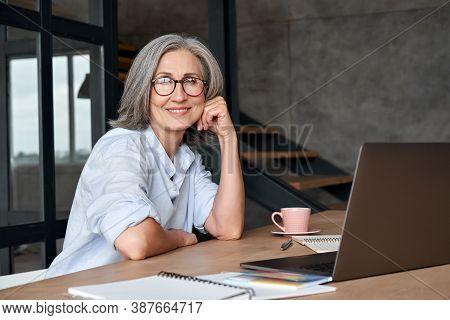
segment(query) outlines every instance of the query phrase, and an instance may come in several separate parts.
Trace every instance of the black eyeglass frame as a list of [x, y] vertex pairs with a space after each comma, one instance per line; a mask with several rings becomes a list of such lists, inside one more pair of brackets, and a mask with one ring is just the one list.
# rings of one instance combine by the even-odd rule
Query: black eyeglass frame
[[[171, 78], [167, 76], [162, 76], [157, 78], [156, 78], [151, 81], [152, 85], [154, 88], [156, 93], [161, 96], [168, 96], [172, 94], [175, 90], [178, 83], [180, 83], [184, 92], [189, 96], [192, 97], [197, 97], [199, 96], [204, 92], [206, 96], [206, 91], [208, 88], [208, 84], [206, 81], [196, 77], [187, 77], [180, 80], [176, 80]], [[203, 88], [200, 93], [196, 95], [192, 95], [186, 92], [185, 88], [184, 87], [184, 81], [188, 79], [193, 79], [200, 80], [203, 84]], [[168, 78], [172, 80], [175, 84], [171, 92], [167, 94], [160, 94], [157, 90], [155, 86], [155, 82], [159, 79], [161, 79], [162, 78]]]

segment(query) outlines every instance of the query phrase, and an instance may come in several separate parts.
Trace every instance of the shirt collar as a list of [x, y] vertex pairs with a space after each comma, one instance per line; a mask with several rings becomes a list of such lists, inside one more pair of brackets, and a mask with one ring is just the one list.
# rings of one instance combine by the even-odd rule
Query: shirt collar
[[158, 157], [159, 161], [165, 169], [167, 175], [171, 178], [175, 175], [176, 172], [183, 174], [185, 174], [195, 159], [195, 155], [192, 151], [186, 144], [182, 144], [175, 153], [173, 163], [170, 159], [164, 148], [151, 127], [150, 125], [148, 128], [143, 131], [151, 147], [151, 151]]

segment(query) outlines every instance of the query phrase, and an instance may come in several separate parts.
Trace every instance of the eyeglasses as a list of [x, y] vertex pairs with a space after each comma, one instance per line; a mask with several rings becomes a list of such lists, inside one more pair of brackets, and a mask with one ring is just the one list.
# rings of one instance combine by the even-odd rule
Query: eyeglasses
[[171, 95], [174, 91], [176, 87], [177, 83], [181, 83], [184, 92], [188, 95], [192, 97], [197, 97], [205, 91], [203, 90], [208, 88], [207, 82], [198, 78], [192, 77], [187, 77], [183, 79], [179, 80], [175, 80], [167, 76], [162, 76], [151, 81], [154, 87], [157, 94], [161, 96], [166, 96]]

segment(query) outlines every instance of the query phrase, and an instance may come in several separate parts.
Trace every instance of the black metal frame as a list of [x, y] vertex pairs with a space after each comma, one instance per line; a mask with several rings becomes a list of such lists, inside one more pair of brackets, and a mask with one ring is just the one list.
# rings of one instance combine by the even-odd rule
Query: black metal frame
[[[240, 123], [239, 115], [237, 75], [236, 28], [236, 11], [235, 0], [224, 0], [220, 1], [214, 0], [208, 0], [208, 44], [210, 49], [216, 58], [218, 62], [224, 77], [224, 87], [223, 94], [226, 101], [229, 113], [234, 124], [237, 125]], [[210, 163], [214, 166], [208, 169], [213, 173], [212, 178], [214, 182], [218, 183], [220, 176], [220, 158], [219, 145], [215, 144], [215, 150], [209, 152]]]
[[[38, 60], [39, 94], [39, 157], [41, 201], [41, 215], [43, 214], [44, 221], [46, 229], [45, 242], [45, 258], [46, 266], [50, 265], [56, 255], [56, 241], [54, 233], [54, 228], [56, 217], [55, 194], [55, 175], [54, 142], [53, 97], [52, 59], [53, 53], [52, 38], [50, 34], [46, 32], [39, 32], [38, 48], [37, 53]], [[40, 1], [40, 14], [41, 26], [43, 30], [51, 30], [51, 1]]]
[[237, 55], [236, 32], [236, 9], [235, 0], [225, 0], [221, 1], [213, 0], [208, 0], [208, 37], [209, 47], [218, 61], [224, 76], [225, 83], [224, 90], [224, 94], [233, 123], [240, 124], [239, 114], [238, 97]]
[[[8, 162], [9, 149], [8, 140], [8, 121], [9, 117], [7, 105], [7, 96], [4, 94], [0, 94], [0, 225], [4, 225], [7, 221], [8, 204], [9, 188], [8, 183], [9, 179]], [[1, 273], [10, 273], [10, 251], [9, 247], [0, 249], [0, 269]], [[7, 66], [5, 54], [0, 54], [0, 70], [4, 70], [0, 74], [0, 92], [7, 92], [6, 84], [7, 82]], [[0, 53], [4, 48], [3, 44], [6, 40], [6, 27], [0, 25]], [[2, 237], [0, 233], [0, 238]]]
[[[105, 40], [107, 37], [111, 37], [108, 32], [106, 24], [102, 27], [98, 26], [54, 16], [50, 16], [50, 33], [55, 36], [68, 38], [93, 44], [102, 45], [106, 43]], [[42, 27], [41, 22], [41, 16], [39, 12], [10, 5], [0, 2], [0, 24], [32, 31], [40, 32]], [[117, 1], [109, 1], [103, 0], [109, 6]], [[42, 0], [42, 5], [49, 0]]]
[[[102, 105], [105, 107], [103, 119], [98, 119], [99, 123], [103, 120], [106, 129], [108, 127], [107, 122], [111, 119], [117, 119], [117, 114], [118, 104], [120, 99], [119, 94], [119, 80], [117, 79], [118, 71], [118, 52], [117, 45], [118, 41], [117, 30], [117, 0], [103, 0], [102, 4], [103, 6], [103, 28], [104, 32], [103, 36], [104, 42], [103, 41], [104, 55], [103, 53], [105, 73], [103, 73], [104, 77], [104, 102]], [[97, 140], [106, 131], [103, 131], [99, 137], [92, 137]]]
[[[103, 109], [93, 111], [92, 124], [92, 134], [94, 143], [105, 131], [107, 119], [114, 118], [118, 104], [117, 55], [117, 0], [102, 0], [96, 8], [90, 7], [95, 11], [102, 7], [102, 13], [103, 27], [70, 20], [64, 18], [52, 16], [52, 5], [50, 0], [40, 0], [39, 5], [39, 11], [35, 11], [13, 6], [0, 2], [0, 28], [7, 26], [38, 32], [39, 36], [37, 49], [39, 84], [39, 130], [41, 205], [40, 210], [43, 222], [11, 226], [0, 227], [0, 248], [10, 248], [11, 246], [33, 242], [45, 242], [45, 263], [48, 268], [56, 255], [56, 239], [64, 237], [67, 220], [56, 220], [55, 195], [55, 175], [53, 113], [53, 87], [52, 78], [53, 36], [63, 37], [96, 45], [96, 54], [99, 61], [103, 61], [104, 70], [97, 75], [99, 83], [104, 83], [103, 92], [97, 99], [104, 96]], [[5, 94], [0, 94], [0, 159], [0, 216], [8, 216], [10, 210], [9, 169], [9, 132], [7, 98]], [[3, 71], [0, 76], [0, 92], [7, 92], [6, 63], [5, 54], [0, 54], [0, 66]], [[2, 32], [0, 40], [5, 40]]]

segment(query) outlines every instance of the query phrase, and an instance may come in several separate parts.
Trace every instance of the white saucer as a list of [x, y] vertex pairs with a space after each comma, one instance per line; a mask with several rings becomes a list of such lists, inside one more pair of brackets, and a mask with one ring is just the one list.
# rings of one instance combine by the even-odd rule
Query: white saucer
[[290, 232], [276, 231], [272, 231], [272, 234], [279, 235], [300, 235], [315, 234], [320, 232], [320, 230], [311, 230], [313, 231], [301, 232]]

